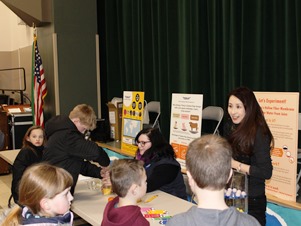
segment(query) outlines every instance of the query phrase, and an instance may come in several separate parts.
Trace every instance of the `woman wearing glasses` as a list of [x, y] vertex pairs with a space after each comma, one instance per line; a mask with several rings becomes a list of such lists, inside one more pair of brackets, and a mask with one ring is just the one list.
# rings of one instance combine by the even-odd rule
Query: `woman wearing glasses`
[[136, 159], [143, 161], [147, 176], [147, 193], [158, 189], [181, 198], [187, 200], [186, 189], [181, 171], [180, 164], [176, 160], [174, 151], [171, 145], [166, 141], [161, 133], [158, 128], [147, 128], [140, 131], [137, 135], [135, 139], [136, 144], [138, 147], [136, 155]]

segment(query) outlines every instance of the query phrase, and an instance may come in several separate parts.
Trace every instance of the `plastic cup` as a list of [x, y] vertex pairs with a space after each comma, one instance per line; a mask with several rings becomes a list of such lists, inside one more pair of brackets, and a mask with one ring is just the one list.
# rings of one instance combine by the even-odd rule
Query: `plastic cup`
[[88, 180], [87, 183], [88, 189], [93, 190], [100, 190], [101, 185], [101, 181], [96, 179], [91, 179], [93, 180]]
[[105, 195], [110, 195], [112, 192], [112, 187], [109, 185], [103, 185], [101, 191], [102, 189], [102, 194]]

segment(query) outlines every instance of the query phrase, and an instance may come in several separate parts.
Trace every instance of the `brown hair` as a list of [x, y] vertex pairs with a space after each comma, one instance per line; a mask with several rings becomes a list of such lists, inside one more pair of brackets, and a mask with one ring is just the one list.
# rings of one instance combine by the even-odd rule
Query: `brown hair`
[[30, 133], [34, 130], [38, 130], [39, 129], [43, 131], [43, 143], [42, 145], [44, 146], [46, 142], [46, 136], [44, 128], [40, 126], [34, 125], [36, 126], [31, 126], [26, 132], [23, 138], [23, 144], [22, 148], [28, 148], [33, 150], [34, 149], [30, 146], [31, 142], [26, 139], [32, 134]]
[[[61, 168], [51, 165], [44, 163], [40, 163], [28, 167], [24, 173], [20, 182], [19, 189], [19, 205], [28, 207], [33, 214], [38, 215], [41, 210], [40, 201], [44, 198], [53, 198], [67, 188], [72, 186], [73, 182], [72, 176], [65, 169]], [[21, 207], [17, 205], [9, 214], [5, 220], [2, 225], [5, 226], [20, 225]]]
[[[246, 87], [240, 87], [231, 91], [228, 95], [228, 101], [231, 96], [235, 96], [237, 98], [243, 103], [245, 110], [245, 116], [241, 122], [233, 132], [229, 136], [228, 140], [232, 146], [234, 154], [242, 153], [250, 155], [252, 154], [254, 144], [256, 135], [258, 129], [260, 129], [262, 134], [266, 136], [270, 141], [272, 149], [274, 143], [273, 136], [265, 120], [264, 115], [260, 106], [258, 103], [253, 91]], [[228, 111], [226, 113], [229, 118]]]
[[111, 166], [110, 173], [110, 177], [113, 191], [120, 197], [125, 197], [128, 192], [129, 188], [134, 184], [141, 185], [142, 179], [142, 174], [145, 170], [143, 166], [143, 162], [138, 160], [132, 159], [120, 159], [118, 160], [114, 160]]
[[219, 136], [215, 135], [205, 135], [197, 139], [196, 139], [189, 144], [187, 153], [186, 158], [186, 166], [192, 177], [198, 186], [198, 187], [213, 190], [220, 190], [224, 188], [228, 181], [230, 173], [231, 167], [231, 159], [232, 154], [231, 147], [227, 140]]
[[96, 115], [92, 107], [86, 104], [80, 104], [74, 107], [74, 109], [70, 112], [69, 117], [70, 119], [79, 118], [80, 122], [88, 127], [89, 130], [94, 130], [96, 127]]

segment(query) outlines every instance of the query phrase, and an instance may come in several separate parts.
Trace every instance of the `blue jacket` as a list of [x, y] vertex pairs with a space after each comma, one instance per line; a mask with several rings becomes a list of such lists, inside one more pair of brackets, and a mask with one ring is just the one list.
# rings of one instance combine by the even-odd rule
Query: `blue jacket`
[[73, 224], [73, 214], [72, 212], [68, 212], [61, 216], [49, 217], [42, 217], [35, 215], [32, 214], [30, 210], [26, 207], [24, 207], [22, 211], [22, 216], [21, 221], [22, 221], [21, 225], [26, 225], [45, 226], [43, 225], [52, 226], [61, 225], [72, 226]]

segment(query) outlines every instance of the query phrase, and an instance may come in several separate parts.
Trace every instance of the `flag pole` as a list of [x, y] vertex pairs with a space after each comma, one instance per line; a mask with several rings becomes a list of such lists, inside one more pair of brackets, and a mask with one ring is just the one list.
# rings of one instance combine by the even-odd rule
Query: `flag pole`
[[36, 27], [34, 21], [32, 26], [33, 28], [33, 37], [32, 54], [32, 74], [31, 79], [32, 77], [31, 84], [31, 105], [32, 113], [33, 125], [35, 125], [35, 112], [34, 95], [34, 79], [35, 63], [35, 50], [36, 34]]
[[33, 121], [33, 125], [36, 125], [44, 127], [44, 118], [43, 111], [44, 99], [47, 94], [47, 90], [45, 77], [44, 70], [42, 63], [42, 60], [39, 52], [37, 40], [37, 31], [34, 23], [33, 22], [34, 33], [33, 37], [34, 36], [32, 52], [32, 105]]

